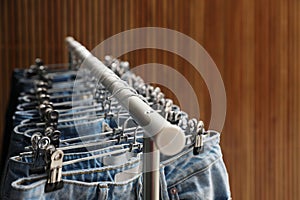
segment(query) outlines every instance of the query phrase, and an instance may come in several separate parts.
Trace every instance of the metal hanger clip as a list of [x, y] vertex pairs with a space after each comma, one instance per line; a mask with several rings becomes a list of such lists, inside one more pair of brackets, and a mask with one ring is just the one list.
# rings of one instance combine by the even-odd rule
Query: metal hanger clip
[[[62, 188], [64, 184], [62, 178], [62, 171], [63, 159], [64, 155], [63, 151], [55, 149], [54, 152], [51, 152], [51, 157], [50, 162], [47, 169], [48, 175], [45, 187], [44, 189], [45, 193], [51, 192]], [[50, 146], [49, 150], [52, 151], [53, 151]]]
[[199, 121], [197, 127], [197, 133], [195, 137], [195, 141], [194, 145], [193, 152], [194, 155], [198, 155], [204, 151], [204, 149], [203, 134], [205, 130], [204, 129], [204, 123], [201, 121]]

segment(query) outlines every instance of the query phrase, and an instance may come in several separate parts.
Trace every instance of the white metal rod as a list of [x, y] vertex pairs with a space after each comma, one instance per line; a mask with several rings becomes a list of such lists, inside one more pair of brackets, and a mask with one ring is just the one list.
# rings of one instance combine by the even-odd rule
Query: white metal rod
[[69, 48], [79, 59], [83, 60], [84, 67], [88, 68], [93, 75], [100, 80], [102, 84], [118, 101], [130, 114], [135, 121], [145, 130], [145, 135], [153, 139], [158, 149], [164, 154], [169, 155], [173, 155], [180, 152], [183, 148], [185, 144], [185, 139], [184, 132], [177, 126], [170, 124], [168, 121], [155, 111], [133, 92], [131, 88], [127, 85], [112, 71], [102, 63], [99, 59], [94, 56], [82, 45], [71, 37], [67, 37], [66, 42]]

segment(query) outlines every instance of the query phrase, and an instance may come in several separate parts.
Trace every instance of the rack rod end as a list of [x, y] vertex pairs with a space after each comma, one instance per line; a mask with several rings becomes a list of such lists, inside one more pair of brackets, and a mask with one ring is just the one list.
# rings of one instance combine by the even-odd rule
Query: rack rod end
[[172, 156], [170, 155], [174, 155], [180, 152], [184, 148], [185, 144], [185, 135], [183, 131], [183, 130], [180, 129], [180, 127], [174, 125], [170, 125], [163, 128], [155, 137], [155, 142], [157, 147], [160, 151], [162, 154]]

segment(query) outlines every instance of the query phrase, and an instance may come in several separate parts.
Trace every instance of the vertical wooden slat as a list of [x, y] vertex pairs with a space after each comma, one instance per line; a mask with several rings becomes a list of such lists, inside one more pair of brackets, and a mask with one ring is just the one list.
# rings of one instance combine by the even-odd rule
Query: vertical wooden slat
[[[300, 96], [299, 91], [300, 85], [299, 81], [300, 73], [299, 66], [300, 60], [299, 56], [300, 48], [300, 25], [299, 23], [300, 15], [299, 11], [300, 7], [300, 2], [296, 0], [292, 0], [294, 1], [289, 1], [289, 5], [288, 10], [289, 10], [288, 31], [288, 48], [289, 46], [288, 55], [289, 77], [288, 98], [289, 96], [288, 111], [289, 116], [288, 119], [288, 127], [287, 131], [289, 136], [289, 141], [290, 152], [286, 155], [288, 160], [290, 161], [291, 169], [287, 173], [287, 177], [292, 177], [299, 173], [300, 163], [299, 155], [300, 147], [299, 143], [300, 139], [299, 134], [300, 108], [299, 104], [300, 100]], [[290, 178], [289, 181], [290, 185], [290, 189], [289, 193], [294, 195], [295, 198], [300, 196], [300, 192], [299, 188], [300, 182], [298, 178]]]
[[[247, 198], [246, 191], [244, 175], [237, 177], [232, 173], [239, 174], [243, 174], [246, 167], [245, 157], [244, 156], [246, 153], [244, 148], [245, 142], [243, 135], [243, 130], [241, 126], [241, 101], [240, 90], [242, 82], [240, 74], [241, 74], [241, 46], [240, 42], [241, 20], [240, 16], [242, 15], [241, 10], [241, 1], [229, 1], [225, 3], [224, 9], [224, 49], [224, 71], [223, 80], [225, 81], [225, 85], [227, 96], [227, 118], [225, 127], [223, 132], [225, 137], [230, 137], [225, 145], [228, 145], [232, 150], [230, 153], [227, 163], [230, 163], [229, 167], [231, 166], [231, 175], [230, 173], [232, 195], [234, 199], [242, 199]], [[238, 134], [233, 134], [229, 136], [230, 133], [240, 133]], [[240, 167], [233, 167], [237, 165]]]
[[[223, 37], [224, 33], [222, 28], [223, 24], [223, 16], [224, 14], [223, 9], [224, 5], [220, 3], [218, 4], [208, 1], [210, 2], [205, 2], [203, 12], [204, 12], [203, 39], [202, 45], [206, 50], [207, 52], [215, 62], [222, 76], [223, 70], [223, 52], [224, 54], [223, 47], [224, 46]], [[200, 94], [201, 104], [200, 102], [201, 110], [201, 116], [205, 119], [210, 119], [210, 109], [211, 105], [210, 101], [208, 101], [206, 97], [202, 98]], [[211, 85], [215, 85], [213, 80], [210, 76], [205, 78], [209, 81]], [[205, 90], [207, 86], [201, 85], [200, 90]], [[209, 120], [205, 120], [206, 124], [210, 122]], [[199, 61], [200, 66], [204, 62]], [[216, 90], [216, 86], [214, 86], [213, 90]]]
[[[127, 21], [128, 17], [127, 10], [127, 6], [126, 8], [127, 3], [123, 1], [121, 1], [122, 2], [119, 2], [120, 15], [119, 13], [120, 20], [120, 29], [122, 32], [126, 30]], [[128, 45], [126, 41], [124, 41], [123, 44], [119, 44], [120, 46], [120, 48], [124, 48], [126, 49]], [[124, 54], [126, 55], [123, 55], [121, 59], [123, 60], [127, 60], [128, 58], [128, 54]]]
[[[54, 1], [52, 1], [48, 3], [48, 5], [44, 2], [47, 6], [48, 12], [48, 17], [49, 15], [48, 21], [46, 26], [50, 26], [50, 30], [55, 31], [56, 31], [57, 23], [56, 21], [55, 23], [54, 8]], [[49, 51], [48, 52], [49, 57], [48, 59], [48, 63], [52, 63], [54, 62], [53, 59], [55, 55], [54, 46], [55, 46], [54, 37], [55, 34], [49, 33], [49, 43], [47, 44], [48, 46]], [[47, 30], [48, 28], [48, 27], [44, 29]]]
[[[209, 3], [209, 2], [203, 0], [199, 1], [193, 1], [193, 2], [190, 6], [199, 8], [197, 10], [195, 9], [191, 9], [191, 15], [190, 19], [191, 23], [190, 32], [189, 36], [196, 40], [200, 45], [204, 46], [204, 38], [205, 36], [204, 31], [208, 20], [205, 16], [206, 12], [210, 12], [204, 9], [208, 7], [204, 4]], [[188, 79], [192, 86], [197, 96], [198, 102], [200, 109], [200, 119], [203, 120], [206, 125], [209, 123], [210, 102], [206, 99], [207, 95], [209, 95], [207, 91], [207, 89], [202, 77], [200, 75], [198, 76], [194, 75], [197, 73], [193, 73], [193, 71], [185, 67], [185, 77]], [[197, 58], [197, 62], [200, 66], [201, 61], [200, 56]], [[197, 25], [193, 25], [193, 21], [197, 23]], [[180, 20], [183, 22], [184, 24], [184, 20]], [[223, 49], [219, 49], [222, 50], [223, 52]], [[197, 91], [202, 91], [200, 92]]]
[[37, 28], [36, 32], [37, 36], [36, 38], [37, 46], [37, 55], [35, 55], [33, 56], [39, 57], [44, 60], [45, 59], [44, 57], [42, 58], [42, 31], [42, 23], [43, 25], [42, 19], [41, 12], [42, 14], [41, 7], [41, 1], [37, 0], [35, 2], [36, 6], [35, 11], [36, 15], [35, 16], [35, 25]]
[[100, 35], [99, 28], [101, 29], [100, 20], [98, 16], [98, 11], [102, 9], [101, 8], [99, 5], [99, 2], [95, 0], [91, 4], [93, 11], [93, 17], [92, 15], [93, 20], [93, 24], [90, 25], [93, 26], [93, 31], [92, 36], [94, 39], [93, 46], [98, 45], [100, 41], [99, 36]]
[[22, 54], [20, 59], [21, 61], [19, 67], [25, 67], [24, 65], [29, 62], [29, 55], [30, 51], [28, 51], [29, 42], [28, 40], [29, 36], [29, 32], [32, 30], [29, 31], [29, 21], [28, 4], [30, 3], [23, 1], [22, 9], [23, 13], [21, 17], [23, 18], [21, 19], [26, 19], [23, 25], [24, 27], [24, 28], [22, 27], [23, 30], [21, 31], [23, 38], [22, 36], [22, 41], [21, 43], [25, 44], [24, 45]]
[[95, 38], [93, 36], [94, 30], [93, 32], [94, 26], [94, 20], [95, 18], [93, 10], [92, 3], [94, 1], [90, 1], [86, 2], [87, 4], [87, 16], [88, 14], [87, 21], [87, 36], [89, 41], [88, 46], [91, 49], [95, 47], [94, 40]]
[[[16, 58], [17, 50], [16, 44], [17, 32], [17, 27], [16, 29], [17, 23], [17, 15], [13, 14], [15, 11], [16, 1], [13, 0], [8, 6], [8, 18], [6, 22], [7, 23], [7, 27], [9, 31], [7, 37], [7, 42], [8, 40], [7, 47], [7, 48], [10, 54], [8, 58], [9, 59], [7, 63], [8, 65], [6, 69], [8, 74], [9, 68], [13, 68], [17, 67], [17, 56]], [[5, 85], [9, 85], [8, 81], [6, 81], [5, 84]], [[10, 24], [11, 21], [14, 24]], [[5, 79], [3, 80], [7, 80], [8, 79]], [[11, 47], [11, 49], [8, 48]]]
[[82, 33], [80, 26], [80, 11], [81, 13], [79, 4], [80, 2], [79, 0], [75, 0], [70, 2], [72, 3], [71, 4], [75, 5], [74, 6], [74, 11], [73, 16], [75, 17], [76, 23], [74, 23], [74, 33], [73, 33], [76, 39], [77, 37], [80, 42], [83, 42], [83, 38], [81, 36], [81, 31]]
[[[68, 14], [69, 16], [68, 9], [68, 4], [67, 0], [65, 1], [64, 1], [60, 4], [57, 5], [60, 6], [61, 6], [62, 16], [62, 21], [61, 25], [62, 29], [62, 34], [60, 35], [62, 38], [62, 43], [63, 41], [62, 47], [63, 45], [62, 54], [63, 54], [62, 57], [61, 62], [68, 62], [68, 56], [67, 49], [64, 44], [65, 44], [65, 40], [64, 42], [65, 37], [69, 36], [69, 29], [70, 31], [68, 24]], [[57, 9], [59, 9], [58, 7]]]
[[[28, 34], [29, 39], [29, 43], [27, 47], [27, 51], [30, 53], [29, 56], [29, 62], [32, 62], [35, 56], [38, 56], [37, 51], [37, 47], [36, 45], [38, 41], [37, 40], [37, 27], [35, 23], [36, 19], [35, 20], [35, 15], [37, 12], [33, 9], [37, 9], [36, 8], [35, 0], [31, 0], [30, 2], [29, 11], [28, 10], [30, 21], [30, 31]], [[30, 50], [31, 49], [33, 50]]]
[[[43, 20], [41, 25], [42, 29], [41, 42], [40, 40], [41, 50], [42, 50], [41, 53], [43, 56], [43, 61], [44, 59], [45, 63], [49, 63], [51, 61], [49, 60], [50, 54], [51, 42], [51, 38], [50, 34], [52, 34], [53, 33], [49, 31], [51, 26], [51, 24], [49, 24], [50, 20], [50, 17], [51, 9], [49, 4], [43, 1], [41, 1], [41, 7], [42, 5], [41, 11], [41, 15], [40, 17], [45, 20]], [[47, 49], [46, 47], [47, 44]]]
[[[52, 63], [62, 62], [62, 60], [63, 52], [65, 51], [64, 44], [64, 34], [62, 28], [63, 19], [62, 14], [64, 9], [60, 6], [64, 3], [57, 0], [53, 1], [53, 11], [54, 19], [53, 24], [57, 24], [55, 25], [54, 26], [54, 31], [59, 33], [61, 34], [53, 34], [53, 50], [55, 53], [53, 58]], [[57, 44], [58, 47], [57, 48], [55, 44]]]
[[22, 19], [22, 15], [23, 9], [22, 11], [22, 6], [23, 0], [22, 2], [18, 2], [17, 1], [13, 2], [16, 3], [17, 12], [12, 12], [11, 15], [15, 15], [17, 16], [16, 27], [16, 33], [15, 44], [16, 50], [15, 48], [16, 58], [16, 66], [13, 67], [21, 67], [22, 59], [23, 44], [22, 37], [24, 33], [22, 33], [22, 22], [21, 24]]
[[240, 89], [241, 103], [241, 133], [244, 135], [242, 147], [244, 151], [245, 160], [244, 177], [247, 181], [244, 186], [245, 188], [245, 193], [249, 195], [242, 199], [255, 199], [254, 184], [255, 183], [254, 170], [255, 156], [253, 155], [254, 149], [254, 130], [255, 114], [253, 111], [255, 108], [255, 67], [254, 69], [255, 61], [255, 43], [253, 42], [255, 38], [254, 25], [255, 21], [254, 16], [254, 1], [243, 0], [241, 10], [242, 15], [241, 34], [241, 48], [241, 62], [239, 67], [241, 68], [241, 85]]
[[273, 2], [270, 7], [270, 24], [271, 28], [270, 41], [270, 49], [271, 55], [273, 55], [270, 59], [270, 65], [271, 69], [270, 73], [271, 77], [271, 98], [270, 105], [271, 107], [270, 112], [271, 120], [270, 125], [271, 125], [270, 129], [273, 134], [276, 135], [273, 146], [274, 148], [273, 152], [276, 156], [274, 158], [274, 185], [272, 189], [275, 193], [275, 199], [279, 199], [288, 198], [287, 194], [284, 195], [280, 190], [287, 191], [287, 185], [285, 173], [285, 170], [287, 170], [287, 164], [284, 157], [283, 153], [288, 153], [288, 147], [285, 147], [285, 152], [282, 151], [285, 142], [287, 137], [283, 134], [281, 134], [287, 130], [287, 90], [287, 72], [288, 68], [287, 57], [287, 40], [288, 42], [287, 33], [287, 2], [277, 1], [273, 4]]
[[[269, 123], [270, 105], [269, 107], [270, 97], [269, 83], [270, 81], [270, 73], [271, 69], [269, 68], [270, 64], [269, 57], [270, 59], [269, 38], [270, 33], [269, 28], [269, 2], [255, 1], [255, 71], [255, 115], [256, 119], [255, 124], [255, 130], [254, 134], [255, 144], [254, 155], [256, 156], [255, 163], [255, 171], [254, 176], [257, 184], [254, 185], [255, 189], [255, 197], [258, 199], [266, 199], [270, 193], [269, 186], [275, 182], [270, 179], [273, 177], [273, 170], [272, 166], [274, 164], [270, 158], [270, 154], [273, 150], [269, 147], [273, 145], [274, 137], [271, 137], [267, 134], [261, 134], [267, 132], [271, 132], [270, 127], [267, 126]], [[264, 185], [263, 182], [269, 182], [269, 185]], [[264, 5], [268, 5], [265, 8]], [[269, 173], [265, 173], [266, 170]]]

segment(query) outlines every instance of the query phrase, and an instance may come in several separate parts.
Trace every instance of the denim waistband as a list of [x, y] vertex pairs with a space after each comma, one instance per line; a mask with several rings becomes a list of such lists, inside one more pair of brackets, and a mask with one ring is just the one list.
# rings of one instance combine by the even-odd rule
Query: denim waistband
[[[125, 144], [121, 145], [116, 145], [112, 143], [107, 143], [101, 147], [103, 148], [99, 150], [81, 152], [73, 153], [66, 153], [64, 156], [64, 162], [73, 160], [78, 159], [81, 161], [63, 166], [62, 171], [65, 172], [77, 170], [96, 169], [100, 168], [109, 169], [113, 169], [122, 166], [126, 163], [134, 161], [133, 163], [136, 163], [138, 158], [137, 156], [138, 154], [134, 152], [130, 152], [120, 155], [116, 157], [108, 157], [110, 156], [105, 157], [95, 158], [87, 160], [80, 160], [80, 159], [88, 157], [93, 155], [97, 155], [118, 150], [123, 149]], [[30, 170], [32, 167], [33, 156], [24, 156], [22, 157], [16, 156], [9, 159], [6, 170], [4, 179], [2, 181], [4, 188], [1, 189], [1, 196], [7, 198], [11, 192], [11, 183], [16, 180], [23, 177], [30, 177]], [[114, 163], [114, 166], [109, 166], [110, 168], [104, 167], [111, 164]], [[121, 160], [116, 160], [119, 158], [124, 158]]]
[[[77, 106], [86, 106], [91, 105], [97, 103], [95, 99], [94, 99], [92, 95], [91, 94], [88, 98], [79, 100], [65, 101], [67, 102], [54, 103], [53, 107], [55, 108], [53, 109], [70, 109]], [[16, 110], [23, 111], [36, 109], [38, 105], [38, 103], [36, 102], [28, 102], [30, 103], [25, 102], [27, 103], [22, 103], [17, 106]]]
[[[228, 176], [222, 159], [222, 155], [219, 143], [219, 134], [212, 132], [210, 137], [207, 138], [204, 144], [204, 152], [198, 155], [194, 156], [190, 147], [179, 154], [162, 162], [160, 166], [160, 175], [161, 199], [230, 199], [230, 194]], [[96, 178], [98, 173], [104, 169], [100, 168], [99, 169], [87, 170], [71, 171], [64, 173], [63, 178], [68, 186], [62, 191], [67, 191], [76, 187], [80, 191], [84, 190], [89, 192], [84, 194], [83, 198], [92, 198], [99, 197], [99, 190], [103, 199], [115, 199], [127, 197], [131, 199], [138, 199], [142, 198], [142, 178], [140, 174], [126, 181], [121, 182], [109, 181]], [[43, 189], [45, 180], [40, 180], [36, 177], [34, 178], [25, 178], [15, 181], [12, 185], [14, 190], [18, 191], [19, 196], [35, 199], [41, 197], [48, 199], [54, 195], [62, 194], [60, 190], [49, 194], [44, 194]], [[73, 192], [67, 198], [76, 198], [72, 195], [81, 195]], [[94, 177], [88, 181], [84, 178], [88, 175]], [[133, 195], [128, 188], [136, 188]], [[107, 188], [107, 190], [101, 190], [100, 188]]]
[[[61, 115], [70, 115], [75, 114], [79, 112], [94, 111], [101, 111], [101, 110], [103, 103], [99, 102], [101, 103], [91, 103], [91, 105], [74, 105], [74, 107], [70, 107], [69, 109], [56, 109], [57, 112]], [[40, 117], [39, 113], [37, 109], [33, 109], [29, 110], [20, 110], [15, 112], [14, 115], [16, 119], [20, 118], [23, 119], [27, 119], [33, 117]], [[115, 105], [113, 101], [111, 105], [112, 105], [116, 107], [116, 109], [121, 110], [119, 111], [125, 110], [120, 107], [121, 106]]]
[[[75, 138], [81, 136], [87, 135], [91, 135], [104, 132], [103, 131], [103, 129], [102, 125], [104, 122], [110, 126], [112, 128], [117, 128], [118, 126], [115, 121], [116, 120], [112, 119], [106, 118], [107, 119], [101, 118], [103, 119], [99, 119], [81, 124], [75, 124], [74, 122], [70, 122], [70, 124], [60, 125], [59, 124], [58, 129], [61, 133], [60, 139], [62, 140], [71, 138]], [[44, 127], [36, 128], [30, 128], [29, 130], [30, 125], [26, 124], [18, 126], [23, 128], [23, 130], [18, 130], [17, 126], [12, 133], [11, 135], [9, 148], [8, 153], [9, 157], [17, 155], [22, 152], [23, 152], [25, 147], [31, 144], [30, 140], [32, 135], [37, 132], [42, 132], [44, 131]]]
[[[97, 108], [99, 109], [90, 109], [82, 111], [73, 112], [67, 113], [59, 113], [58, 125], [71, 125], [75, 123], [78, 124], [82, 122], [90, 121], [99, 119], [100, 118], [104, 118], [107, 112], [101, 108]], [[41, 116], [37, 113], [34, 115], [28, 115], [16, 116], [15, 114], [14, 120], [15, 126], [13, 127], [18, 127], [15, 129], [18, 129], [26, 126], [26, 129], [33, 127], [39, 126], [43, 126], [44, 122], [41, 121]], [[120, 112], [119, 110], [118, 114], [113, 114], [115, 115], [109, 118], [116, 118], [120, 117], [125, 118], [129, 118], [130, 114], [127, 112], [122, 111]]]
[[[83, 112], [87, 110], [94, 110], [102, 107], [102, 103], [94, 103], [96, 104], [83, 106], [74, 107], [67, 109], [63, 109], [57, 110], [60, 115], [62, 115], [71, 114], [69, 115], [75, 114], [78, 112]], [[14, 120], [15, 120], [20, 123], [23, 120], [36, 118], [40, 119], [40, 115], [37, 109], [34, 109], [30, 110], [16, 111], [14, 114]]]
[[118, 173], [131, 168], [138, 164], [138, 162], [128, 165], [124, 165], [117, 168], [111, 169], [109, 167], [91, 171], [87, 175], [85, 170], [77, 171], [70, 173], [63, 173], [64, 188], [63, 189], [48, 193], [44, 193], [45, 181], [45, 176], [38, 176], [30, 178], [26, 178], [20, 179], [12, 183], [12, 185], [14, 192], [12, 192], [9, 198], [12, 199], [99, 199], [103, 200], [114, 199], [122, 199], [126, 198], [133, 199], [141, 199], [142, 183], [141, 177], [137, 178], [121, 183], [117, 183], [111, 182], [111, 177]]
[[[66, 139], [80, 137], [78, 136], [91, 135], [103, 132], [102, 127], [104, 122], [112, 128], [117, 128], [118, 126], [114, 119], [105, 118], [95, 120], [80, 124], [76, 124], [86, 120], [82, 120], [77, 122], [62, 123], [58, 125], [58, 129], [61, 133], [60, 139], [62, 140]], [[9, 148], [8, 149], [8, 155], [9, 157], [17, 155], [22, 152], [23, 152], [25, 147], [31, 144], [30, 140], [32, 135], [37, 132], [44, 133], [44, 127], [42, 126], [39, 128], [33, 128], [37, 125], [34, 123], [30, 124], [22, 124], [16, 127], [15, 128], [11, 135]]]
[[[52, 94], [50, 97], [50, 101], [53, 103], [59, 103], [64, 102], [71, 101], [76, 98], [76, 100], [83, 100], [88, 98], [89, 97], [93, 97], [93, 95], [91, 91], [87, 91], [79, 93], [80, 94], [72, 93], [72, 91], [65, 91], [64, 93], [60, 94]], [[18, 102], [21, 103], [33, 103], [38, 105], [39, 103], [37, 97], [34, 95], [22, 95], [18, 98]]]
[[[90, 119], [84, 117], [80, 118], [75, 118], [68, 120], [61, 120], [58, 124], [58, 125], [57, 129], [64, 133], [70, 132], [74, 132], [72, 128], [82, 129], [82, 126], [86, 131], [91, 130], [92, 132], [90, 134], [96, 133], [92, 131], [93, 130], [100, 131], [101, 131], [102, 125], [103, 122], [107, 123], [111, 128], [115, 128], [118, 126], [117, 125], [114, 119], [110, 118]], [[30, 130], [33, 129], [33, 130], [37, 128], [44, 129], [45, 125], [44, 123], [24, 123], [15, 127], [14, 130], [15, 133], [21, 135], [29, 132], [33, 132]]]

